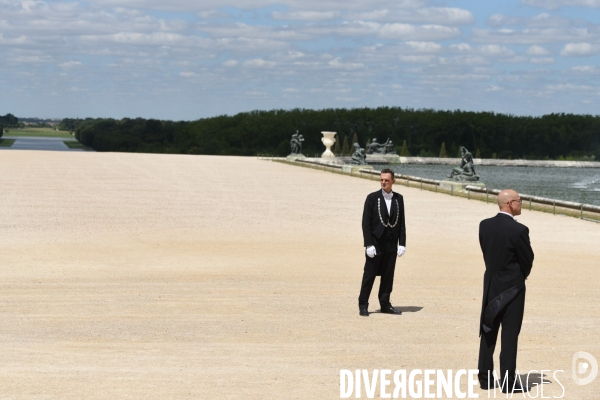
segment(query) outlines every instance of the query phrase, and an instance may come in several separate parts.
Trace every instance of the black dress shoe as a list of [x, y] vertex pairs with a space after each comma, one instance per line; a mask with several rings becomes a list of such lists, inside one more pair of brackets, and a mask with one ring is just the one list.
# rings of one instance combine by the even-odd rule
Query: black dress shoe
[[519, 382], [515, 382], [514, 385], [507, 385], [502, 388], [502, 393], [523, 393], [528, 392], [530, 391], [530, 387], [526, 386], [523, 387]]
[[365, 308], [360, 308], [359, 311], [360, 316], [369, 316], [369, 313], [367, 309]]
[[389, 306], [381, 309], [381, 313], [384, 313], [396, 315], [401, 315], [402, 313], [401, 311], [397, 310], [392, 306]]

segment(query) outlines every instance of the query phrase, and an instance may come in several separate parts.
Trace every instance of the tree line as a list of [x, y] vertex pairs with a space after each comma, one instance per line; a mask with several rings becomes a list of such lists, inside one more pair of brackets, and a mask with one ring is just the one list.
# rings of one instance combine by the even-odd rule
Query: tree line
[[436, 157], [445, 152], [449, 157], [457, 157], [461, 145], [483, 158], [566, 159], [600, 159], [600, 116], [565, 114], [551, 114], [538, 117], [518, 116], [486, 112], [419, 110], [396, 107], [379, 107], [379, 108], [327, 109], [321, 110], [299, 109], [243, 112], [232, 116], [219, 116], [192, 121], [164, 121], [153, 119], [64, 119], [58, 129], [72, 131], [80, 142], [98, 151], [150, 152], [222, 155], [247, 155], [268, 154], [282, 156], [290, 154], [290, 136], [297, 131], [304, 136], [303, 153], [310, 157], [323, 151], [320, 131], [336, 131], [338, 141], [333, 151], [350, 151], [355, 140], [363, 147], [375, 137], [381, 143], [389, 139], [394, 141], [396, 152], [415, 156]]
[[18, 118], [17, 118], [13, 115], [9, 113], [4, 116], [0, 116], [0, 137], [2, 137], [5, 128], [15, 128], [19, 127], [19, 123]]

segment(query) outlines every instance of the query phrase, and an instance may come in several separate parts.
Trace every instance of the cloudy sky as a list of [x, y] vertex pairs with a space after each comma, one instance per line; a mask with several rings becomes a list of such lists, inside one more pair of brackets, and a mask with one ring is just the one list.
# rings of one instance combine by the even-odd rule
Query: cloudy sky
[[412, 0], [104, 0], [74, 1], [0, 0], [0, 116], [9, 112], [21, 117], [147, 117], [184, 120], [262, 109], [399, 106], [417, 108], [481, 110], [522, 115], [541, 115], [552, 111], [600, 115], [600, 0], [448, 0], [444, 1]]

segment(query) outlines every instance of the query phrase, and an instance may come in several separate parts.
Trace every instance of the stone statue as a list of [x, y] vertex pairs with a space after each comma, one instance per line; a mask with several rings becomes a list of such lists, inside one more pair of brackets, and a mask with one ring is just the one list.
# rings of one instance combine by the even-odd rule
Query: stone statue
[[396, 154], [396, 152], [394, 150], [394, 146], [392, 141], [388, 139], [388, 140], [385, 145], [384, 143], [385, 149], [385, 154]]
[[297, 131], [296, 132], [296, 133], [292, 135], [292, 137], [290, 141], [291, 149], [291, 154], [289, 155], [301, 155], [302, 147], [302, 143], [304, 140], [303, 136]]
[[480, 178], [475, 172], [472, 154], [464, 147], [461, 147], [461, 152], [462, 158], [460, 167], [454, 168], [448, 178], [454, 181], [478, 181]]
[[377, 143], [377, 139], [375, 138], [373, 138], [371, 142], [372, 143], [367, 143], [367, 147], [366, 150], [367, 154], [372, 154], [378, 150], [380, 145]]
[[386, 142], [382, 144], [378, 143], [376, 138], [373, 138], [372, 142], [367, 145], [367, 154], [380, 154], [384, 155], [389, 154], [396, 154], [393, 148], [393, 142], [388, 138]]
[[353, 143], [354, 152], [351, 157], [352, 161], [352, 164], [359, 165], [366, 165], [366, 157], [365, 150], [357, 143]]

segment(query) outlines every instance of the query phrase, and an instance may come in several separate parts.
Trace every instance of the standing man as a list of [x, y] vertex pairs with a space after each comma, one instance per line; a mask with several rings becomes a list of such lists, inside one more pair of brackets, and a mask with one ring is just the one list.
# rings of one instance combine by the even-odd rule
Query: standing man
[[368, 301], [376, 275], [381, 277], [378, 296], [382, 313], [401, 315], [401, 311], [395, 309], [390, 302], [390, 295], [392, 291], [395, 266], [397, 257], [401, 257], [405, 252], [406, 239], [404, 205], [402, 195], [392, 191], [392, 186], [395, 182], [394, 173], [391, 169], [383, 169], [380, 176], [381, 189], [368, 195], [365, 202], [362, 220], [362, 226], [364, 242], [366, 249], [366, 258], [359, 299], [359, 315], [368, 317]]
[[478, 366], [480, 387], [484, 389], [495, 388], [493, 374], [493, 356], [500, 326], [502, 326], [500, 363], [502, 393], [527, 392], [530, 388], [522, 385], [515, 375], [518, 339], [524, 314], [525, 294], [525, 281], [531, 272], [534, 255], [530, 243], [528, 228], [515, 220], [514, 216], [521, 214], [522, 201], [515, 190], [502, 190], [498, 196], [499, 213], [494, 217], [481, 221], [479, 231], [479, 239], [485, 263], [485, 268], [482, 307], [480, 322], [480, 345]]

